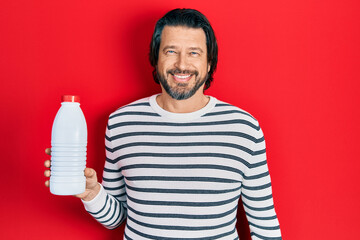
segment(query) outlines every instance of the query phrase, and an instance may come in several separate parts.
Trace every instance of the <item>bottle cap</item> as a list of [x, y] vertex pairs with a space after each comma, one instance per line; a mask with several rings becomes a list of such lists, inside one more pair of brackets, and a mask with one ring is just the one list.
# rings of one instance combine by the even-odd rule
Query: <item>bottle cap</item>
[[80, 97], [77, 95], [63, 95], [62, 98], [62, 102], [76, 102], [80, 103]]

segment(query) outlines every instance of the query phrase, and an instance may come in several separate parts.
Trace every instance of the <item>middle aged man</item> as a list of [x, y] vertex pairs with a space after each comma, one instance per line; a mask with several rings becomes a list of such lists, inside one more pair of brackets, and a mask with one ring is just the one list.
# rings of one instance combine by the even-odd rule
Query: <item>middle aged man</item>
[[[81, 198], [87, 211], [103, 225], [111, 229], [118, 226], [127, 218], [124, 239], [238, 239], [236, 228], [236, 220], [238, 200], [241, 196], [250, 226], [252, 239], [281, 239], [280, 229], [273, 203], [271, 184], [266, 158], [264, 137], [257, 121], [245, 111], [204, 94], [204, 89], [210, 86], [217, 63], [217, 44], [213, 30], [206, 17], [196, 10], [188, 9], [176, 9], [169, 12], [157, 22], [150, 47], [150, 61], [154, 68], [153, 77], [161, 86], [161, 94], [142, 99], [120, 108], [110, 115], [106, 133], [106, 159], [102, 185], [98, 183], [95, 171], [89, 168], [85, 170], [87, 181], [87, 192], [76, 196]], [[51, 173], [46, 171], [47, 177]]]

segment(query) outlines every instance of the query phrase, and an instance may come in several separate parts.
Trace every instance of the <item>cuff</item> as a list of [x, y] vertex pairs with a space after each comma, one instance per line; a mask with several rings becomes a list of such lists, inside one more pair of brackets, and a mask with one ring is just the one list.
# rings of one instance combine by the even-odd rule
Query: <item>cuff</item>
[[100, 190], [99, 192], [92, 200], [88, 201], [81, 200], [83, 203], [86, 210], [90, 212], [97, 212], [103, 208], [105, 204], [107, 194], [103, 187], [100, 183], [98, 183], [100, 186]]

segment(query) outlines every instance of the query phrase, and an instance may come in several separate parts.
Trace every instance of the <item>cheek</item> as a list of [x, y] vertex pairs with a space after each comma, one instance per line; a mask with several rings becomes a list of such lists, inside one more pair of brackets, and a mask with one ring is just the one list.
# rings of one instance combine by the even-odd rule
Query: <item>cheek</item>
[[201, 65], [197, 66], [197, 69], [201, 75], [205, 75], [207, 74], [209, 69], [207, 64], [203, 65], [205, 64], [199, 64]]
[[207, 74], [210, 69], [210, 65], [207, 63], [207, 59], [197, 59], [197, 60], [193, 62], [193, 66], [203, 75]]
[[157, 67], [158, 65], [158, 70], [163, 71], [164, 71], [168, 70], [171, 65], [170, 61], [168, 60], [164, 61], [164, 60], [159, 59], [158, 63]]

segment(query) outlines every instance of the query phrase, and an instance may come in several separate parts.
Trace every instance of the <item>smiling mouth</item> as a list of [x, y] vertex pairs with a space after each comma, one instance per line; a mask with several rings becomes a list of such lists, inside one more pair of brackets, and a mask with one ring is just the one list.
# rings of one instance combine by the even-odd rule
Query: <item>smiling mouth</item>
[[177, 78], [185, 79], [191, 76], [191, 74], [187, 75], [173, 75]]
[[190, 80], [192, 76], [192, 74], [183, 75], [175, 74], [171, 74], [175, 80], [175, 81], [182, 82], [186, 82]]

